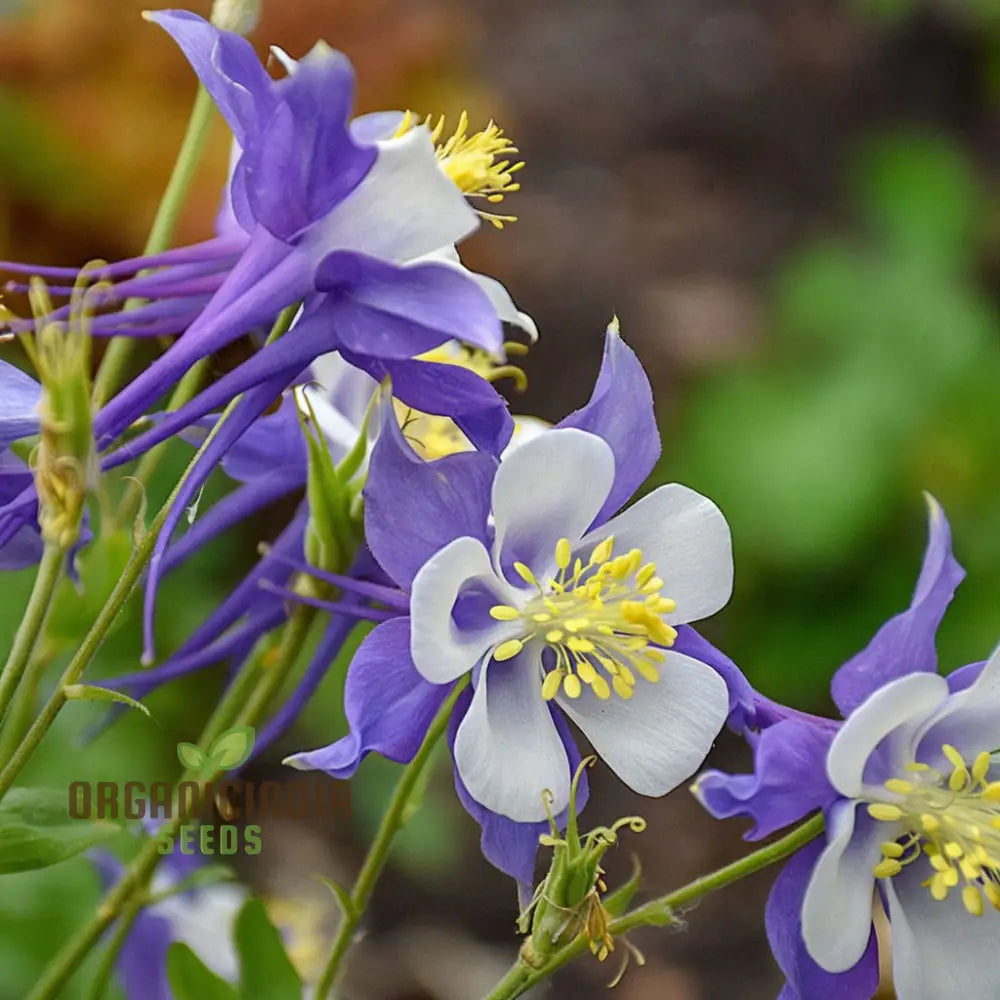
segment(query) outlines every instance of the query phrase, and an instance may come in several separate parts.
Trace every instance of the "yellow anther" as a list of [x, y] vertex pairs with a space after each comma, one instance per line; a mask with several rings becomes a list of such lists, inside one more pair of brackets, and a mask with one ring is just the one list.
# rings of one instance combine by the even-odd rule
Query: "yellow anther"
[[506, 661], [516, 656], [522, 651], [524, 644], [520, 639], [511, 639], [502, 643], [495, 649], [493, 658], [498, 661]]
[[986, 881], [983, 885], [983, 891], [987, 899], [996, 909], [1000, 910], [1000, 887], [995, 883], [991, 881]]
[[902, 810], [897, 806], [884, 803], [873, 803], [868, 806], [869, 815], [876, 820], [891, 822], [896, 821], [902, 818], [903, 814]]
[[501, 621], [511, 621], [516, 620], [521, 617], [521, 612], [517, 608], [506, 605], [495, 605], [490, 610], [490, 615], [495, 619]]
[[941, 751], [954, 768], [959, 768], [963, 769], [967, 766], [963, 757], [955, 747], [949, 744], [944, 744]]
[[616, 693], [625, 700], [629, 700], [632, 696], [634, 692], [634, 687], [628, 684], [623, 678], [621, 674], [617, 674], [613, 679], [612, 685]]
[[906, 780], [893, 778], [885, 782], [884, 787], [891, 792], [898, 794], [905, 795], [913, 791], [914, 787], [912, 783]]
[[972, 915], [978, 917], [983, 915], [983, 900], [977, 887], [973, 885], [966, 885], [963, 890], [962, 895], [962, 900], [966, 910]]
[[930, 891], [933, 898], [938, 901], [942, 901], [947, 898], [949, 886], [945, 883], [942, 875], [935, 875], [930, 882]]
[[613, 550], [614, 536], [609, 536], [594, 548], [590, 558], [590, 565], [597, 565], [606, 563]]
[[532, 570], [525, 564], [519, 561], [514, 563], [514, 569], [521, 578], [530, 585], [537, 586], [538, 582]]
[[545, 612], [535, 613], [530, 616], [532, 620], [539, 623], [545, 623], [552, 620], [552, 614]]
[[985, 778], [991, 766], [992, 762], [991, 754], [987, 751], [982, 751], [975, 759], [971, 771], [973, 781], [977, 783], [982, 782]]
[[904, 849], [902, 845], [895, 841], [888, 841], [882, 843], [880, 847], [883, 855], [888, 858], [898, 858], [903, 855]]
[[576, 671], [582, 682], [588, 685], [593, 685], [594, 681], [597, 676], [596, 670], [589, 660], [582, 660], [577, 664]]
[[572, 699], [576, 699], [581, 695], [582, 687], [579, 677], [575, 674], [567, 674], [563, 681], [563, 688], [567, 696]]
[[952, 841], [944, 843], [944, 851], [946, 856], [953, 859], [957, 859], [963, 857], [964, 851], [961, 844]]
[[923, 830], [929, 833], [936, 832], [940, 827], [940, 821], [934, 816], [930, 814], [922, 814], [920, 817], [920, 822]]
[[899, 861], [891, 858], [886, 858], [874, 866], [873, 873], [876, 878], [890, 878], [896, 875], [902, 870], [902, 866]]
[[564, 636], [564, 632], [558, 629], [553, 629], [546, 633], [545, 638], [547, 642], [554, 645], [560, 643]]
[[562, 538], [557, 542], [555, 552], [557, 565], [560, 569], [565, 570], [569, 566], [571, 558], [571, 549], [569, 540], [566, 538]]
[[598, 674], [594, 678], [591, 684], [595, 694], [600, 700], [607, 700], [610, 696], [611, 692], [606, 680]]
[[656, 683], [659, 679], [659, 673], [656, 667], [642, 659], [638, 659], [635, 664], [636, 668], [644, 679], [651, 683]]
[[990, 801], [1000, 802], [1000, 781], [988, 783], [983, 792], [983, 796]]
[[555, 698], [561, 686], [562, 680], [564, 675], [558, 670], [553, 670], [545, 675], [542, 686], [542, 696], [546, 701], [550, 701]]
[[956, 768], [949, 777], [948, 783], [951, 790], [955, 792], [961, 791], [965, 788], [969, 781], [969, 772], [964, 766]]

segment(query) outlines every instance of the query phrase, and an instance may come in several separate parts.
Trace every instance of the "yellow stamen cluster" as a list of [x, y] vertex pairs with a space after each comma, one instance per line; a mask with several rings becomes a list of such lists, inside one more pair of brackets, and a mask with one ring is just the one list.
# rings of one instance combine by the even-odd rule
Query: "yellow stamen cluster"
[[891, 878], [920, 857], [926, 857], [934, 873], [923, 883], [935, 900], [945, 900], [950, 891], [962, 884], [962, 901], [967, 911], [974, 916], [983, 915], [984, 899], [1000, 911], [1000, 781], [988, 781], [987, 777], [992, 761], [990, 753], [981, 752], [970, 765], [953, 746], [943, 745], [942, 750], [952, 769], [948, 775], [916, 761], [907, 767], [909, 776], [892, 778], [883, 784], [890, 797], [868, 804], [868, 812], [875, 820], [904, 825], [907, 831], [903, 837], [882, 843], [882, 860], [872, 869], [877, 878]]
[[522, 622], [523, 635], [498, 645], [493, 658], [506, 661], [521, 652], [527, 642], [540, 639], [555, 652], [555, 662], [542, 681], [542, 697], [551, 701], [561, 690], [568, 698], [579, 698], [585, 684], [602, 700], [610, 698], [612, 690], [626, 701], [634, 694], [637, 673], [651, 683], [657, 682], [664, 654], [657, 646], [672, 646], [677, 632], [663, 621], [662, 615], [676, 610], [675, 602], [661, 596], [662, 582], [653, 563], [645, 563], [639, 548], [614, 557], [612, 536], [594, 547], [586, 565], [580, 558], [573, 560], [570, 543], [562, 537], [554, 548], [558, 575], [542, 585], [527, 566], [516, 562], [515, 571], [538, 592], [522, 609], [507, 605], [494, 606], [490, 613], [496, 620]]
[[[506, 195], [518, 191], [520, 186], [513, 176], [524, 167], [523, 161], [512, 162], [511, 157], [519, 151], [500, 128], [491, 120], [483, 130], [469, 134], [469, 115], [463, 110], [455, 131], [444, 141], [445, 117], [440, 115], [434, 124], [432, 115], [420, 121], [408, 110], [394, 135], [401, 136], [417, 125], [424, 124], [431, 128], [431, 138], [435, 145], [437, 157], [443, 170], [462, 192], [471, 198], [481, 198], [492, 204], [501, 203]], [[505, 223], [516, 221], [516, 217], [498, 215], [480, 210], [479, 214], [497, 228], [503, 228]]]

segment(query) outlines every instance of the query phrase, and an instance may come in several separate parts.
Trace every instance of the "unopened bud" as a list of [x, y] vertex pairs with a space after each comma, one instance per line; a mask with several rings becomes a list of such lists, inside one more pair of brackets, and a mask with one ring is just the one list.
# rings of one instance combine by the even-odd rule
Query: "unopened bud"
[[211, 23], [220, 29], [243, 35], [247, 35], [255, 29], [259, 21], [262, 0], [214, 0], [211, 15]]
[[39, 521], [43, 538], [48, 543], [69, 549], [79, 535], [87, 494], [97, 485], [98, 465], [93, 439], [90, 388], [91, 345], [88, 320], [92, 312], [91, 298], [102, 286], [87, 287], [82, 274], [73, 292], [68, 321], [51, 321], [53, 309], [45, 284], [38, 278], [32, 279], [29, 296], [35, 319], [35, 339], [23, 338], [25, 348], [32, 360], [42, 386], [40, 406], [40, 441], [35, 458], [36, 487], [39, 500]]

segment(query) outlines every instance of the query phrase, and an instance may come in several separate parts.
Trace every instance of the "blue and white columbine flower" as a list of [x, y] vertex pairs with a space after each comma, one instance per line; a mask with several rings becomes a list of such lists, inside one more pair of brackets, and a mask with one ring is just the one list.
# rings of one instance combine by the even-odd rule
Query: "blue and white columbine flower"
[[873, 898], [880, 898], [891, 924], [893, 978], [899, 1000], [954, 1000], [991, 995], [995, 949], [1000, 933], [1000, 769], [993, 756], [1000, 746], [1000, 650], [984, 665], [974, 664], [945, 678], [937, 675], [934, 634], [963, 572], [951, 555], [949, 525], [932, 499], [930, 542], [911, 607], [885, 624], [866, 648], [840, 669], [833, 680], [833, 696], [847, 719], [842, 723], [794, 713], [753, 737], [757, 773], [747, 776], [703, 775], [695, 792], [714, 816], [750, 815], [756, 822], [752, 837], [763, 836], [821, 807], [827, 818], [826, 843], [812, 843], [793, 857], [777, 880], [767, 907], [768, 933], [777, 958], [789, 980], [782, 998], [797, 1000], [868, 1000], [878, 987], [877, 945], [873, 928]]
[[[477, 811], [496, 818], [510, 836], [546, 818], [545, 792], [555, 813], [567, 808], [575, 752], [565, 718], [576, 724], [623, 781], [642, 794], [663, 795], [691, 774], [703, 759], [731, 709], [727, 684], [716, 671], [685, 653], [685, 623], [708, 616], [727, 603], [733, 582], [729, 527], [712, 501], [678, 484], [663, 486], [616, 516], [651, 470], [660, 449], [648, 380], [637, 360], [612, 327], [598, 383], [588, 405], [498, 460], [476, 451], [425, 463], [415, 455], [393, 422], [384, 428], [373, 451], [366, 490], [366, 537], [373, 556], [408, 599], [405, 613], [377, 626], [362, 644], [348, 672], [345, 705], [351, 733], [329, 747], [291, 757], [293, 765], [347, 778], [369, 750], [400, 761], [412, 758], [431, 720], [457, 679], [471, 673], [472, 685], [454, 717], [453, 752], [460, 787]], [[490, 859], [530, 882], [530, 864], [494, 852]], [[538, 830], [523, 843], [533, 858]]]

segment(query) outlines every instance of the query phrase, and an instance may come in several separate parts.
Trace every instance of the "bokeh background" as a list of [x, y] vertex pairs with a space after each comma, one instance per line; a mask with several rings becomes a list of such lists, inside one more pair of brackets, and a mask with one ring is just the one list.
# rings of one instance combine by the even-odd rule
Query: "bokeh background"
[[[298, 56], [319, 36], [347, 52], [358, 68], [358, 110], [401, 107], [496, 118], [516, 138], [527, 164], [513, 209], [521, 221], [499, 233], [488, 227], [465, 248], [468, 263], [500, 277], [543, 332], [528, 360], [529, 389], [513, 406], [554, 420], [585, 401], [599, 362], [603, 329], [614, 313], [654, 379], [665, 451], [652, 484], [677, 479], [713, 496], [733, 525], [737, 574], [734, 602], [704, 628], [763, 692], [806, 709], [828, 711], [828, 677], [889, 616], [908, 604], [925, 539], [924, 489], [939, 497], [952, 520], [958, 556], [970, 572], [938, 639], [945, 670], [985, 656], [999, 637], [1000, 565], [1000, 1], [991, 0], [526, 0], [266, 0], [257, 46], [276, 43]], [[66, 264], [132, 255], [142, 246], [195, 91], [186, 63], [132, 0], [0, 0], [0, 257]], [[440, 767], [378, 893], [344, 994], [363, 1000], [467, 999], [485, 991], [515, 955], [513, 886], [478, 857], [476, 828], [454, 800], [447, 766]], [[636, 934], [649, 962], [617, 987], [622, 1000], [761, 1000], [775, 996], [781, 982], [762, 935], [763, 903], [772, 875], [764, 872], [688, 914], [686, 932]], [[294, 928], [297, 954], [308, 967], [335, 919], [315, 872], [350, 879], [396, 773], [393, 766], [370, 760], [352, 784], [352, 815], [335, 828], [296, 824], [264, 831], [265, 850], [243, 872]], [[174, 774], [176, 741], [195, 738], [222, 682], [221, 668], [150, 698], [156, 722], [128, 716], [84, 747], [81, 735], [102, 716], [95, 706], [71, 705], [26, 779], [59, 787], [73, 779], [149, 780]], [[598, 767], [586, 817], [592, 825], [640, 811], [650, 828], [607, 857], [610, 883], [627, 878], [632, 849], [642, 858], [648, 892], [662, 892], [739, 853], [741, 824], [711, 822], [683, 789], [663, 801], [638, 800]], [[0, 895], [0, 1000], [20, 1000], [42, 964], [98, 898], [98, 879], [82, 859], [32, 876], [5, 877]], [[209, 549], [165, 590], [159, 639], [168, 650], [205, 614], [288, 512], [278, 511]], [[279, 775], [282, 752], [329, 742], [345, 729], [337, 705], [342, 662], [297, 728], [256, 770]], [[207, 235], [224, 175], [227, 139], [220, 124], [180, 226], [181, 242]], [[614, 969], [585, 959], [556, 977], [542, 997], [599, 997]], [[138, 652], [135, 615], [126, 617], [100, 657], [98, 675], [135, 669]], [[93, 599], [65, 590], [53, 626], [53, 659], [79, 630]], [[7, 647], [31, 580], [10, 573], [0, 590], [0, 648]], [[710, 763], [738, 769], [748, 762], [737, 741], [723, 737]], [[108, 561], [85, 568], [93, 581], [116, 571]]]

